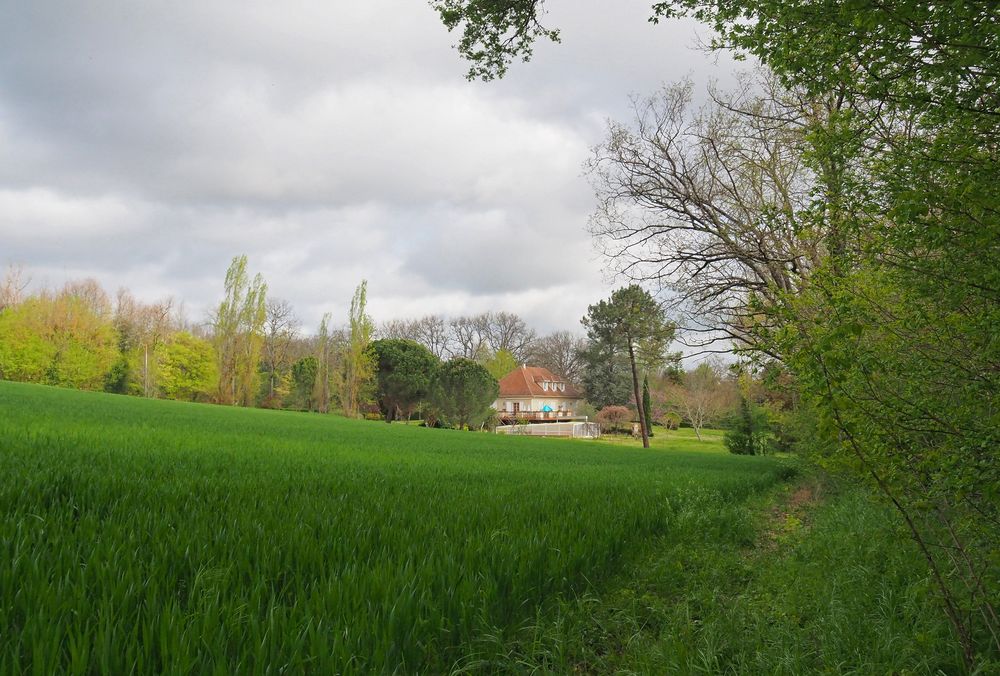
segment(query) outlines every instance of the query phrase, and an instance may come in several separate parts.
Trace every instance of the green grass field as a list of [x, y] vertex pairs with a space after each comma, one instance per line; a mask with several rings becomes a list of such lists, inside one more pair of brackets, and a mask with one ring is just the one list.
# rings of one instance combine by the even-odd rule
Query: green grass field
[[[654, 450], [602, 442], [518, 438], [346, 420], [335, 417], [146, 400], [0, 382], [0, 673], [256, 673], [487, 672], [694, 669], [704, 657], [706, 635], [754, 631], [711, 656], [717, 668], [769, 664], [792, 651], [806, 667], [829, 665], [792, 648], [824, 637], [824, 614], [814, 610], [809, 637], [796, 636], [794, 621], [781, 625], [786, 646], [769, 641], [770, 653], [752, 648], [769, 635], [768, 615], [735, 615], [722, 605], [693, 624], [678, 613], [696, 599], [735, 597], [749, 589], [743, 560], [753, 560], [767, 506], [798, 471], [789, 459], [735, 457], [721, 452], [718, 438], [704, 442], [658, 434]], [[626, 650], [619, 635], [647, 612], [621, 600], [660, 598], [657, 622], [641, 622]], [[786, 578], [757, 581], [775, 613], [789, 608], [779, 593]], [[822, 600], [825, 571], [807, 575]], [[908, 590], [921, 581], [915, 572], [890, 588]], [[939, 645], [938, 625], [927, 623], [927, 645]], [[840, 614], [838, 627], [862, 617], [856, 609]], [[593, 633], [606, 614], [619, 629]], [[926, 649], [906, 663], [926, 666]]]

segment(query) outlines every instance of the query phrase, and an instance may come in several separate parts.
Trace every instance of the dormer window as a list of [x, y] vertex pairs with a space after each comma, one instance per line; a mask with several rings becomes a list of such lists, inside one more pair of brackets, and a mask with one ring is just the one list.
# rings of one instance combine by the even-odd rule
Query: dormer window
[[548, 391], [548, 385], [549, 385], [548, 381], [543, 381], [542, 383], [542, 387], [543, 391]]
[[560, 392], [564, 392], [565, 390], [565, 383], [559, 383], [559, 390]]

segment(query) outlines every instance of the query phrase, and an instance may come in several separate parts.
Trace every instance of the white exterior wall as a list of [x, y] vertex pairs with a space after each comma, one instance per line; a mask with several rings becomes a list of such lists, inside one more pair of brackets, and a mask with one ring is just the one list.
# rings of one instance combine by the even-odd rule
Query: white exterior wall
[[513, 403], [520, 403], [520, 410], [537, 412], [542, 410], [547, 405], [554, 411], [570, 411], [575, 413], [576, 409], [582, 400], [580, 399], [552, 398], [536, 397], [538, 398], [504, 398], [496, 400], [493, 405], [496, 410], [509, 412], [513, 411]]

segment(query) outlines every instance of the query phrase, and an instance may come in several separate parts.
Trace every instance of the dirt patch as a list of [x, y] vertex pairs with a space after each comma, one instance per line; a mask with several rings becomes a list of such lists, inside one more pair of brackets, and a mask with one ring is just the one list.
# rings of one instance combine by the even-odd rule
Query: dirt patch
[[800, 485], [790, 492], [783, 495], [767, 514], [766, 521], [755, 548], [758, 552], [770, 553], [798, 538], [808, 531], [811, 525], [810, 515], [813, 508], [821, 502], [819, 484], [809, 483]]
[[810, 505], [816, 501], [816, 490], [811, 486], [801, 486], [791, 496], [788, 501], [788, 508], [793, 510], [802, 507]]

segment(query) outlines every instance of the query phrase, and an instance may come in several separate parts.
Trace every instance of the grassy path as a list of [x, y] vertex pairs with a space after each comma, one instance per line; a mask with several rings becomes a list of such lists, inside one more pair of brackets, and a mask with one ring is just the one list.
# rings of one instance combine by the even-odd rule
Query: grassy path
[[888, 510], [878, 506], [864, 492], [812, 474], [794, 483], [780, 486], [728, 511], [692, 511], [671, 539], [656, 538], [645, 558], [622, 571], [600, 594], [583, 596], [561, 606], [554, 622], [531, 627], [519, 643], [509, 643], [506, 663], [480, 664], [470, 671], [528, 671], [549, 673], [632, 674], [947, 674], [963, 672], [961, 655], [954, 650], [946, 621], [930, 595], [925, 569]]

